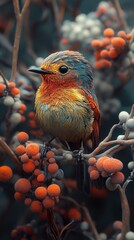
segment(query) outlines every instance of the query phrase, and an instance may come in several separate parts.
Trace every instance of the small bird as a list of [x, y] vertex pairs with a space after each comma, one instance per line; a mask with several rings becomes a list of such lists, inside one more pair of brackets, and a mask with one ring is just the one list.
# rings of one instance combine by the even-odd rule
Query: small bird
[[40, 67], [33, 67], [29, 68], [29, 71], [41, 74], [42, 76], [42, 82], [36, 94], [35, 105], [37, 117], [39, 121], [45, 132], [66, 142], [79, 145], [83, 142], [84, 146], [90, 138], [93, 147], [97, 145], [99, 137], [99, 125], [100, 113], [98, 104], [96, 96], [94, 90], [93, 80], [93, 76], [90, 64], [84, 57], [81, 53], [74, 51], [65, 50], [54, 53], [45, 58]]

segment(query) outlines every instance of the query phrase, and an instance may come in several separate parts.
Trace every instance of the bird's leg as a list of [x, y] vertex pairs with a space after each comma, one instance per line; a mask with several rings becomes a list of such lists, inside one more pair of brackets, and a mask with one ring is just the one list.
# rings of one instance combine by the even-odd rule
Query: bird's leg
[[86, 162], [85, 162], [83, 157], [84, 147], [83, 141], [81, 141], [81, 145], [79, 150], [75, 150], [73, 153], [73, 155], [76, 160], [76, 164], [77, 164], [76, 168], [77, 184], [78, 189], [83, 192], [88, 193], [89, 193], [89, 183], [88, 179], [89, 179], [88, 175], [87, 166]]
[[67, 141], [65, 141], [65, 145], [66, 145], [68, 150], [71, 150], [69, 145]]
[[73, 152], [73, 156], [76, 161], [76, 171], [77, 185], [78, 189], [83, 192], [83, 180], [82, 182], [83, 176], [83, 144], [81, 141], [81, 146], [79, 150], [74, 150]]
[[52, 137], [46, 144], [46, 146], [49, 146], [51, 142], [56, 138], [54, 137]]

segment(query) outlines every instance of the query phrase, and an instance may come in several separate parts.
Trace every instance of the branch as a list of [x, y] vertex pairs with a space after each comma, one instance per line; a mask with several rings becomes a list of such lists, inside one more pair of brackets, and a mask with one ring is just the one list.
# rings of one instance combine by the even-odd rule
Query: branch
[[126, 196], [125, 189], [126, 187], [121, 188], [120, 184], [119, 186], [118, 184], [118, 188], [117, 188], [120, 194], [120, 197], [122, 209], [122, 222], [123, 226], [122, 227], [121, 236], [120, 240], [124, 240], [126, 239], [125, 237], [126, 233], [130, 230], [130, 211], [127, 198]]
[[123, 17], [122, 14], [122, 10], [120, 5], [119, 0], [113, 0], [114, 6], [116, 10], [118, 18], [119, 18], [120, 24], [123, 28], [125, 30], [126, 30], [126, 26], [127, 26], [126, 22]]
[[11, 77], [12, 81], [15, 81], [16, 74], [17, 70], [18, 54], [20, 42], [21, 31], [22, 27], [22, 23], [24, 15], [30, 4], [31, 0], [26, 0], [23, 7], [21, 12], [20, 13], [19, 5], [19, 1], [17, 0], [13, 0], [13, 4], [16, 18], [17, 23], [16, 24], [15, 38], [14, 40], [13, 49], [12, 64]]
[[53, 239], [57, 240], [61, 240], [59, 231], [56, 224], [54, 220], [54, 216], [53, 211], [52, 209], [48, 209], [47, 212], [47, 216], [49, 228], [48, 230], [50, 230], [50, 234]]
[[8, 89], [8, 85], [5, 77], [3, 73], [0, 71], [0, 74], [3, 79], [3, 81], [7, 89]]
[[4, 140], [0, 137], [0, 145], [5, 152], [6, 152], [8, 156], [16, 167], [19, 169], [20, 169], [20, 163], [18, 159], [14, 153]]
[[83, 216], [89, 225], [90, 227], [95, 240], [99, 240], [99, 235], [92, 219], [87, 208], [84, 206], [82, 206], [73, 199], [73, 198], [65, 196], [61, 196], [60, 198], [64, 200], [70, 201], [72, 203], [82, 212]]

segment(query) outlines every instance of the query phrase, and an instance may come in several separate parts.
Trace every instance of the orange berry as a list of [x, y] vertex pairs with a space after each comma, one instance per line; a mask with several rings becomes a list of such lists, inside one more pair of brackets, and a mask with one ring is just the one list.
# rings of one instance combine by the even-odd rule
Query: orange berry
[[1, 181], [5, 182], [10, 180], [12, 178], [13, 174], [13, 173], [12, 169], [8, 166], [1, 166], [0, 169], [0, 181]]
[[46, 197], [43, 201], [42, 203], [45, 208], [47, 209], [52, 208], [55, 204], [54, 200], [49, 197]]
[[34, 162], [35, 167], [39, 166], [39, 161], [37, 160], [35, 161]]
[[90, 189], [91, 197], [92, 195], [95, 199], [96, 198], [102, 199], [106, 197], [107, 193], [107, 192], [105, 188], [99, 189], [94, 185], [92, 185]]
[[21, 116], [21, 122], [25, 122], [26, 121], [26, 117], [25, 116]]
[[37, 177], [41, 172], [40, 169], [35, 169], [34, 172], [34, 173]]
[[33, 112], [29, 112], [28, 116], [30, 116], [28, 117], [32, 119], [35, 118], [35, 113]]
[[100, 53], [101, 53], [100, 49], [99, 51], [95, 51], [94, 55], [96, 60], [99, 60], [101, 57]]
[[59, 168], [57, 164], [58, 163], [52, 163], [48, 165], [48, 172], [51, 174], [53, 174], [57, 172]]
[[117, 34], [117, 36], [122, 38], [126, 39], [126, 35], [125, 31], [119, 31]]
[[15, 152], [17, 155], [21, 155], [25, 153], [26, 151], [25, 147], [22, 145], [20, 145], [15, 148]]
[[33, 161], [34, 159], [35, 161], [40, 159], [41, 154], [39, 153], [33, 156], [32, 157]]
[[114, 59], [118, 56], [118, 52], [114, 49], [116, 48], [111, 48], [108, 53], [110, 58], [113, 59]]
[[12, 169], [8, 166], [1, 166], [0, 169], [0, 181], [4, 182], [8, 181], [12, 178], [13, 174]]
[[96, 61], [95, 66], [96, 69], [100, 69], [112, 67], [110, 66], [112, 65], [111, 62], [105, 59], [101, 59], [101, 60]]
[[33, 172], [35, 168], [35, 165], [31, 162], [33, 161], [29, 160], [25, 163], [23, 163], [23, 168], [24, 172], [29, 173]]
[[39, 145], [35, 143], [29, 143], [26, 147], [26, 152], [29, 156], [33, 156], [39, 153]]
[[105, 171], [102, 171], [101, 174], [102, 177], [106, 178], [110, 175]]
[[49, 158], [48, 162], [49, 160], [49, 163], [55, 163], [55, 158], [51, 158], [53, 157]]
[[5, 87], [6, 86], [2, 83], [0, 83], [0, 94], [3, 94]]
[[115, 33], [113, 29], [112, 28], [109, 28], [105, 29], [103, 33], [105, 37], [110, 37], [110, 38], [114, 36]]
[[15, 229], [11, 231], [11, 236], [12, 238], [16, 238], [18, 234], [18, 231]]
[[89, 173], [93, 170], [97, 170], [96, 166], [94, 165], [90, 165], [88, 168], [88, 173], [91, 174]]
[[32, 199], [30, 198], [26, 198], [24, 202], [25, 204], [25, 205], [29, 206], [32, 202]]
[[30, 206], [30, 210], [33, 212], [34, 212], [38, 213], [42, 211], [42, 205], [40, 201], [36, 200], [34, 202], [33, 200]]
[[121, 230], [122, 229], [122, 225], [123, 225], [121, 221], [115, 221], [113, 224], [114, 229], [117, 230]]
[[104, 47], [108, 45], [109, 43], [110, 45], [110, 39], [108, 38], [104, 38], [101, 40], [101, 44], [103, 48]]
[[98, 15], [107, 14], [108, 12], [108, 10], [103, 6], [99, 6], [98, 10], [97, 8], [97, 13]]
[[90, 171], [90, 176], [91, 180], [97, 180], [98, 179], [100, 174], [99, 175], [99, 171], [95, 170], [91, 170], [93, 171]]
[[42, 212], [41, 212], [39, 217], [40, 217], [41, 220], [46, 220], [47, 218], [47, 211], [46, 210]]
[[109, 56], [108, 51], [104, 49], [105, 50], [102, 50], [100, 54], [102, 58], [108, 58]]
[[37, 189], [36, 187], [35, 194], [36, 198], [41, 200], [44, 199], [47, 195], [47, 189], [44, 187], [38, 187]]
[[97, 48], [101, 47], [101, 41], [99, 40], [94, 40], [91, 42], [91, 46], [95, 48]]
[[19, 108], [20, 111], [25, 111], [27, 108], [25, 104], [21, 104]]
[[128, 41], [131, 40], [131, 36], [132, 38], [131, 34], [128, 34], [127, 33], [126, 38]]
[[92, 166], [93, 165], [97, 162], [96, 158], [94, 157], [92, 157], [88, 159], [88, 164]]
[[121, 161], [117, 159], [113, 158], [108, 158], [110, 159], [106, 159], [103, 163], [103, 168], [106, 172], [110, 173], [114, 173], [120, 171], [123, 167], [123, 165]]
[[106, 159], [110, 159], [108, 158], [110, 157], [104, 156], [98, 159], [96, 164], [96, 168], [100, 171], [104, 170], [103, 167], [103, 163]]
[[19, 192], [15, 192], [14, 196], [15, 200], [22, 201], [24, 198], [24, 194], [23, 194]]
[[62, 38], [61, 43], [63, 45], [67, 45], [68, 43], [68, 39], [66, 38]]
[[68, 211], [68, 217], [70, 220], [74, 220], [79, 221], [81, 218], [81, 212], [76, 208], [70, 208]]
[[11, 89], [11, 94], [14, 96], [18, 95], [19, 93], [20, 95], [20, 90], [18, 88], [14, 87], [12, 88]]
[[54, 184], [52, 184], [48, 186], [47, 190], [48, 194], [52, 197], [55, 197], [60, 195], [61, 190], [59, 186], [60, 185]]
[[53, 158], [55, 156], [54, 152], [50, 151], [49, 150], [46, 154], [46, 156], [49, 160], [49, 158]]
[[27, 133], [25, 132], [19, 132], [17, 135], [18, 141], [21, 143], [26, 143], [24, 142], [28, 141], [29, 137]]
[[25, 178], [21, 178], [17, 180], [15, 184], [15, 191], [22, 193], [26, 193], [31, 189], [31, 185], [30, 181]]
[[8, 83], [8, 87], [11, 88], [15, 88], [16, 87], [16, 83], [11, 81], [9, 82]]
[[111, 182], [114, 184], [120, 184], [124, 181], [125, 177], [123, 173], [121, 172], [117, 172], [111, 176]]
[[111, 41], [112, 46], [116, 48], [123, 48], [125, 46], [125, 42], [126, 43], [124, 39], [120, 37], [114, 37]]
[[45, 178], [45, 175], [42, 173], [38, 175], [37, 178], [38, 183], [39, 182], [43, 182]]
[[24, 163], [28, 162], [29, 158], [27, 154], [25, 152], [24, 154], [20, 156], [20, 159], [22, 163]]

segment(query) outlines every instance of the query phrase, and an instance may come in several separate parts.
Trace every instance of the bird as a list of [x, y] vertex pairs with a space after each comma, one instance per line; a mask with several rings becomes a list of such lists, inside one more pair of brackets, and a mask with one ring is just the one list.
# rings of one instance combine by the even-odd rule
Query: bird
[[98, 103], [94, 88], [93, 79], [93, 75], [91, 66], [88, 60], [80, 53], [76, 51], [65, 50], [53, 53], [44, 59], [40, 67], [30, 67], [29, 71], [42, 75], [42, 81], [40, 86], [37, 91], [35, 99], [35, 104], [36, 114], [41, 126], [46, 133], [50, 134], [53, 138], [59, 138], [63, 142], [67, 143], [71, 150], [76, 150], [74, 159], [76, 159], [76, 169], [77, 187], [81, 192], [88, 193], [89, 189], [89, 181], [86, 180], [89, 179], [87, 168], [87, 166], [83, 160], [81, 152], [87, 152], [88, 147], [90, 141], [90, 148], [94, 148], [98, 144], [99, 138], [99, 132], [100, 112]]
[[41, 74], [42, 78], [42, 82], [40, 86], [37, 91], [35, 99], [35, 106], [37, 118], [45, 132], [56, 138], [58, 138], [62, 141], [65, 141], [75, 146], [80, 146], [82, 142], [86, 146], [87, 142], [90, 141], [92, 146], [93, 147], [97, 146], [99, 139], [99, 132], [100, 112], [98, 103], [94, 88], [93, 79], [93, 75], [91, 66], [88, 60], [80, 53], [76, 51], [65, 50], [53, 53], [44, 59], [40, 67], [30, 67], [28, 70], [35, 73]]

